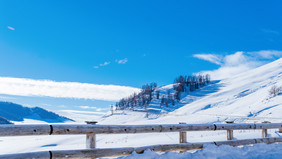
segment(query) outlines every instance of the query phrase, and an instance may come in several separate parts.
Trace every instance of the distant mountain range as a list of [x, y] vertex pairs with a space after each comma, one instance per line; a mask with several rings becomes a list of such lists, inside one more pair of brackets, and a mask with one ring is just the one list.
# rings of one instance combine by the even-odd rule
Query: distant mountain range
[[11, 122], [6, 119], [2, 117], [0, 117], [0, 124], [13, 124]]
[[31, 119], [43, 121], [50, 123], [60, 123], [68, 121], [73, 121], [73, 120], [66, 117], [61, 116], [53, 112], [51, 112], [39, 107], [32, 107], [34, 108], [25, 107], [21, 105], [9, 102], [0, 102], [0, 124], [9, 124], [9, 121], [7, 120], [14, 121], [24, 121], [24, 119]]

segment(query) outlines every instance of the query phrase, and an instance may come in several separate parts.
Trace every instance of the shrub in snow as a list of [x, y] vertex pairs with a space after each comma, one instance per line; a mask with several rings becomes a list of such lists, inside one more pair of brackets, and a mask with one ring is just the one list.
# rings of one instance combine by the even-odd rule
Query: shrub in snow
[[274, 97], [281, 93], [282, 89], [281, 87], [277, 87], [275, 84], [274, 87], [273, 85], [269, 91], [269, 95], [273, 97]]

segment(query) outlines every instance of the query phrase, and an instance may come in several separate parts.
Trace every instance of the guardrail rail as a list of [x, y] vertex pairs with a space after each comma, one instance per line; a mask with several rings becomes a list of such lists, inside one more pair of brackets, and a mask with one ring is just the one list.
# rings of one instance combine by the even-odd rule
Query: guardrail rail
[[[71, 125], [72, 124], [34, 125], [0, 125], [0, 136], [19, 136], [42, 135], [71, 135], [86, 134], [86, 149], [82, 150], [64, 150], [48, 151], [24, 153], [0, 155], [0, 158], [11, 159], [28, 158], [39, 159], [68, 158], [92, 158], [111, 157], [128, 155], [133, 152], [142, 153], [147, 149], [149, 149], [157, 152], [174, 151], [179, 151], [181, 152], [189, 150], [200, 149], [206, 144], [224, 145], [223, 144], [234, 146], [261, 143], [269, 143], [282, 142], [282, 138], [267, 138], [267, 129], [278, 129], [282, 133], [282, 123], [247, 123], [239, 124], [230, 122], [226, 124], [188, 124], [184, 123], [174, 124], [148, 125], [97, 125], [96, 122], [87, 122], [87, 124]], [[123, 134], [146, 133], [162, 133], [164, 132], [179, 132], [179, 144], [156, 145], [150, 146], [138, 147], [116, 148], [96, 148], [96, 134]], [[218, 130], [226, 130], [227, 134], [227, 141], [220, 141], [200, 143], [187, 143], [186, 131], [216, 131]], [[262, 129], [262, 138], [241, 140], [233, 140], [233, 130], [249, 130]]]

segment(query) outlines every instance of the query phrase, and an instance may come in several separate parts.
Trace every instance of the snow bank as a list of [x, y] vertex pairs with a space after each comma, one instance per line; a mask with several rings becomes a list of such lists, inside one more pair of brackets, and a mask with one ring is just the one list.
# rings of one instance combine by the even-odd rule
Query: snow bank
[[142, 154], [133, 153], [132, 155], [124, 157], [120, 157], [119, 159], [170, 159], [174, 158], [181, 159], [187, 158], [196, 159], [238, 159], [236, 158], [245, 159], [255, 158], [258, 159], [280, 159], [282, 155], [282, 143], [276, 144], [272, 144], [268, 145], [263, 143], [264, 144], [258, 144], [251, 146], [238, 147], [234, 147], [226, 145], [220, 146], [211, 145], [207, 145], [201, 150], [194, 152], [187, 152], [183, 153], [173, 152], [168, 152], [161, 154], [159, 154], [149, 150], [147, 150]]

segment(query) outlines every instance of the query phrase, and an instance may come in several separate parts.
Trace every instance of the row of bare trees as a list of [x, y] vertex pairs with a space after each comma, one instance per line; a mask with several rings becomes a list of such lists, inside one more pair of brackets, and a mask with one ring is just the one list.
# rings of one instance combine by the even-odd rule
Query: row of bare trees
[[181, 94], [184, 92], [188, 93], [191, 92], [192, 92], [210, 83], [210, 76], [211, 75], [207, 74], [206, 75], [182, 76], [177, 77], [174, 82], [174, 88], [175, 92], [174, 94], [174, 98], [179, 102], [181, 98]]
[[154, 94], [155, 95], [155, 99], [159, 100], [160, 98], [160, 106], [166, 105], [164, 106], [168, 107], [170, 105], [175, 105], [176, 102], [180, 102], [181, 98], [181, 94], [184, 92], [188, 94], [210, 83], [210, 77], [207, 73], [207, 75], [182, 76], [182, 75], [178, 77], [174, 80], [174, 86], [173, 84], [174, 93], [170, 92], [173, 90], [168, 90], [166, 94], [164, 94], [160, 95], [160, 91], [157, 86], [157, 83], [153, 83], [155, 82], [149, 84], [143, 85], [140, 93], [135, 93], [130, 96], [126, 98], [122, 98], [119, 102], [116, 103], [116, 109], [121, 109], [119, 110], [126, 109], [143, 108], [147, 109], [147, 107], [151, 102], [153, 98]]
[[146, 107], [151, 101], [153, 97], [153, 93], [157, 87], [157, 83], [151, 83], [149, 84], [143, 85], [140, 93], [135, 93], [130, 96], [126, 98], [122, 98], [119, 102], [116, 103], [116, 107], [117, 109], [121, 109], [132, 108], [132, 109], [138, 107]]

